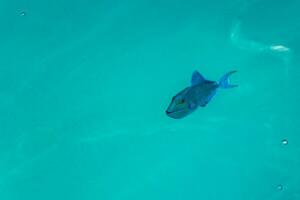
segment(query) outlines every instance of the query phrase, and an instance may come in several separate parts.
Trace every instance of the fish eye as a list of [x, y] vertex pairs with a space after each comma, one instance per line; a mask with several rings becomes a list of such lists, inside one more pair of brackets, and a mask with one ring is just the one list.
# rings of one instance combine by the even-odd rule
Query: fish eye
[[185, 100], [183, 99], [181, 99], [177, 101], [177, 104], [184, 104], [185, 102]]

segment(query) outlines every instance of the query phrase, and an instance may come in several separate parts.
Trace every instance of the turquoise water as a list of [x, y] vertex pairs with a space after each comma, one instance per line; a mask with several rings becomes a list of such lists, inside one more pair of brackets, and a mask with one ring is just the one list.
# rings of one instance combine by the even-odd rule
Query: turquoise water
[[[265, 0], [243, 0], [223, 1], [219, 0], [155, 1], [98, 1], [94, 0], [62, 1], [49, 1], [3, 0], [0, 4], [1, 43], [0, 52], [0, 200], [69, 200], [128, 200], [221, 200], [300, 200], [300, 179], [299, 92], [300, 2], [296, 0], [277, 1]], [[217, 80], [225, 73], [231, 70], [238, 70], [231, 80], [240, 87], [228, 90], [221, 90], [205, 108], [201, 108], [186, 118], [175, 120], [166, 116], [165, 111], [173, 95], [189, 85], [192, 72], [197, 69], [208, 79]]]

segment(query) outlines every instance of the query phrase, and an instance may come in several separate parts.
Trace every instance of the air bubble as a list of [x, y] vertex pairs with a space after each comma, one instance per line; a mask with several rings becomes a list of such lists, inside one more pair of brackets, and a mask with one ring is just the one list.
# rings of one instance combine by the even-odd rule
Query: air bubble
[[279, 184], [278, 186], [277, 184], [277, 189], [280, 191], [284, 190], [283, 189], [283, 185]]
[[282, 141], [282, 145], [288, 145], [288, 140], [287, 139], [283, 139]]
[[26, 12], [25, 11], [21, 11], [23, 12], [20, 12], [21, 17], [22, 16], [26, 16]]

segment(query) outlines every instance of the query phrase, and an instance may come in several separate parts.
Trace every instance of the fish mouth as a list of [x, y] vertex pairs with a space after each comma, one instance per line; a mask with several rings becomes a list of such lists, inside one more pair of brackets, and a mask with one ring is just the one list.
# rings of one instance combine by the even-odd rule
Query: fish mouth
[[170, 111], [166, 110], [166, 113], [167, 115], [175, 113], [180, 111], [181, 110], [174, 111]]
[[166, 112], [167, 116], [168, 116], [174, 119], [179, 119], [184, 117], [185, 116], [187, 115], [185, 114], [184, 110], [180, 110], [170, 111], [166, 110]]
[[180, 110], [170, 111], [166, 110], [166, 114], [169, 115], [177, 113], [184, 111], [185, 110]]

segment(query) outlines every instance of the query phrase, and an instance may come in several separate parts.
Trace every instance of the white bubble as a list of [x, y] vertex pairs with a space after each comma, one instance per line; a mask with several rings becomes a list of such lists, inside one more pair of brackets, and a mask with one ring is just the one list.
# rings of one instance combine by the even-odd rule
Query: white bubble
[[283, 185], [279, 184], [278, 186], [277, 184], [277, 189], [281, 191], [282, 189], [283, 191]]
[[25, 16], [27, 14], [25, 13], [27, 12], [24, 11], [20, 12], [21, 17], [22, 16]]
[[282, 142], [283, 145], [287, 145], [288, 144], [288, 140], [287, 139], [283, 139]]

